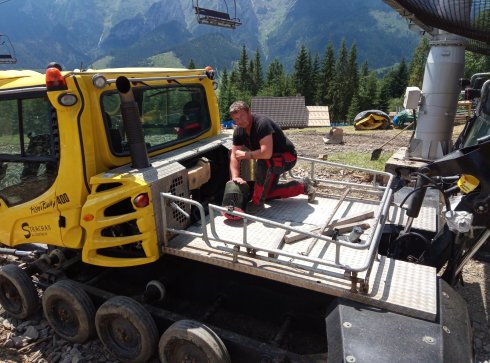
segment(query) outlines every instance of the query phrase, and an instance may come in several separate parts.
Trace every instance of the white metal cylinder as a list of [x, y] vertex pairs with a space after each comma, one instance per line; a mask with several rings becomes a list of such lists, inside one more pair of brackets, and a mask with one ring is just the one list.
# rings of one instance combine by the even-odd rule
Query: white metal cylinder
[[431, 42], [431, 47], [425, 68], [422, 91], [422, 99], [415, 134], [407, 151], [407, 157], [426, 160], [434, 160], [443, 156], [452, 150], [452, 134], [458, 99], [460, 92], [459, 80], [464, 70], [464, 43], [460, 37], [445, 33], [437, 36]]

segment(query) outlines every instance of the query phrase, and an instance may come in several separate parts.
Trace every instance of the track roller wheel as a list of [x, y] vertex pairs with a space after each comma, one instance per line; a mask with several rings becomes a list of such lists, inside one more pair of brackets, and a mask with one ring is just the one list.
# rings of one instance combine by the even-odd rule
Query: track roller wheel
[[146, 288], [144, 295], [148, 302], [149, 301], [155, 301], [160, 302], [164, 300], [166, 293], [166, 289], [164, 285], [164, 284], [159, 281], [155, 280], [152, 280], [147, 283]]
[[24, 319], [28, 317], [38, 310], [40, 303], [39, 297], [37, 291], [31, 278], [25, 271], [16, 265], [12, 264], [10, 264], [0, 267], [0, 303], [7, 312], [14, 317], [20, 319]]
[[85, 291], [74, 282], [67, 280], [61, 280], [50, 286], [46, 289], [43, 295], [42, 302], [44, 314], [50, 325], [59, 336], [71, 342], [78, 343], [83, 343], [92, 337], [95, 330], [95, 308], [91, 299]]
[[123, 362], [130, 362], [132, 363], [145, 362], [152, 356], [156, 348], [158, 340], [158, 331], [155, 323], [149, 312], [139, 303], [129, 297], [121, 296], [116, 296], [106, 301], [97, 311], [95, 320], [97, 332], [100, 339], [104, 345], [112, 354], [117, 359]]
[[230, 357], [225, 345], [215, 332], [205, 325], [193, 320], [180, 320], [171, 325], [162, 335], [160, 339], [158, 348], [160, 361], [164, 363], [192, 362], [207, 363], [227, 363], [231, 362]]

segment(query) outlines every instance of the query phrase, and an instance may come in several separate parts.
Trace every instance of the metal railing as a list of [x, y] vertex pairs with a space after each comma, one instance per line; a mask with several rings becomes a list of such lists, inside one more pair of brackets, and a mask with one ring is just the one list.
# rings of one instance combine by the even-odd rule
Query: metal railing
[[[369, 234], [357, 242], [336, 238], [319, 233], [312, 232], [267, 219], [212, 204], [208, 205], [209, 219], [206, 218], [206, 212], [203, 205], [197, 201], [167, 193], [161, 193], [163, 227], [165, 232], [193, 237], [202, 239], [209, 248], [233, 254], [233, 261], [238, 263], [238, 255], [251, 256], [246, 251], [254, 250], [253, 258], [295, 268], [348, 280], [352, 285], [352, 291], [357, 291], [357, 284], [360, 284], [361, 291], [366, 292], [372, 267], [376, 257], [379, 244], [392, 198], [392, 188], [375, 184], [378, 176], [385, 176], [388, 181], [387, 186], [391, 185], [393, 175], [388, 173], [307, 158], [297, 158], [310, 165], [309, 176], [320, 184], [332, 184], [348, 188], [339, 200], [338, 206], [349, 193], [361, 190], [379, 196], [379, 204], [374, 216], [374, 221]], [[330, 244], [335, 248], [334, 259], [327, 259], [309, 256], [309, 252], [304, 254], [287, 252], [282, 249], [261, 247], [249, 240], [248, 225], [251, 220], [266, 226], [284, 230], [287, 234], [292, 232], [302, 235], [306, 238], [313, 238], [315, 242], [320, 241]], [[200, 232], [195, 232], [185, 229], [171, 228], [167, 220], [167, 208], [175, 208], [179, 203], [175, 202], [186, 203], [197, 208], [199, 215]], [[337, 167], [365, 172], [373, 175], [373, 181], [372, 185], [315, 178], [315, 170], [323, 165], [327, 167]], [[243, 226], [241, 236], [234, 235], [232, 239], [220, 235], [216, 227], [216, 217], [223, 213], [243, 217]], [[352, 266], [341, 262], [341, 246], [353, 250], [366, 250], [361, 266]], [[169, 245], [168, 233], [163, 233], [165, 246]], [[366, 272], [363, 279], [357, 277], [360, 272]], [[321, 270], [314, 265], [327, 267]], [[299, 178], [293, 171], [292, 177]], [[340, 268], [343, 272], [335, 271]]]

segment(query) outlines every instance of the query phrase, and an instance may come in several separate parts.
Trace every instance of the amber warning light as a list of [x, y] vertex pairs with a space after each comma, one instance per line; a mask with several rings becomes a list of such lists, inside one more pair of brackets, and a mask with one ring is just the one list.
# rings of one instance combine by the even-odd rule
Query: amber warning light
[[67, 86], [66, 81], [61, 72], [59, 69], [53, 67], [46, 69], [46, 86], [48, 91], [50, 91], [67, 90]]
[[205, 73], [208, 78], [212, 80], [214, 80], [216, 73], [211, 66], [206, 66], [205, 69]]

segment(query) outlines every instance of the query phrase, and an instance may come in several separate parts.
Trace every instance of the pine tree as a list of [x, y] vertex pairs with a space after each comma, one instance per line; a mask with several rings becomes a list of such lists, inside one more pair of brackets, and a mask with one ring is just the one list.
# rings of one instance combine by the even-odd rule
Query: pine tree
[[348, 81], [347, 90], [346, 106], [349, 107], [353, 97], [357, 94], [359, 85], [359, 75], [357, 61], [357, 47], [354, 42], [351, 46], [349, 53], [347, 76]]
[[359, 97], [356, 93], [353, 98], [348, 110], [347, 119], [350, 124], [352, 124], [354, 120], [357, 115], [361, 110], [359, 102]]
[[423, 77], [424, 75], [425, 66], [430, 49], [430, 45], [428, 40], [423, 37], [421, 41], [415, 50], [409, 68], [409, 75], [408, 86], [416, 86], [422, 88]]
[[253, 60], [250, 60], [248, 69], [249, 73], [249, 84], [248, 89], [253, 96], [254, 96], [257, 94], [257, 90], [256, 85], [253, 78], [253, 75], [255, 71], [255, 65]]
[[294, 75], [288, 75], [284, 72], [284, 68], [282, 64], [275, 58], [269, 65], [266, 74], [265, 82], [262, 88], [259, 93], [262, 96], [277, 96], [275, 97], [293, 96], [297, 94], [296, 89], [295, 79]]
[[283, 82], [281, 86], [281, 92], [280, 96], [286, 97], [287, 96], [294, 96], [298, 93], [296, 93], [295, 81], [293, 76], [291, 75], [285, 75]]
[[296, 92], [304, 96], [305, 96], [305, 101], [309, 93], [309, 89], [308, 89], [311, 85], [310, 79], [311, 67], [311, 55], [310, 58], [305, 47], [306, 46], [302, 45], [296, 59], [294, 66], [294, 72], [293, 77], [296, 89]]
[[236, 67], [234, 67], [231, 72], [230, 74], [229, 81], [230, 85], [237, 85], [239, 81], [239, 76], [238, 71]]
[[250, 74], [248, 68], [249, 67], [248, 60], [248, 56], [245, 45], [243, 45], [238, 65], [238, 89], [241, 91], [245, 91], [249, 90], [250, 82]]
[[332, 87], [332, 99], [331, 114], [335, 122], [344, 121], [346, 118], [349, 105], [346, 102], [349, 93], [348, 86], [348, 56], [345, 41], [345, 39], [342, 39], [338, 57], [335, 66], [334, 81]]
[[187, 68], [190, 69], [196, 69], [196, 67], [192, 58], [191, 58], [188, 64]]
[[402, 97], [405, 93], [405, 91], [408, 85], [408, 80], [409, 76], [408, 69], [404, 58], [401, 62], [398, 66], [394, 75], [393, 83], [391, 91], [392, 93], [392, 97], [397, 98]]
[[276, 82], [284, 77], [284, 72], [283, 65], [276, 59], [274, 59], [269, 65], [269, 66], [266, 73], [266, 79], [265, 81], [267, 86], [269, 86]]
[[361, 65], [361, 70], [359, 76], [359, 85], [357, 94], [357, 98], [358, 106], [360, 110], [367, 110], [367, 106], [369, 103], [369, 99], [373, 96], [369, 94], [368, 88], [369, 66], [367, 60]]
[[377, 108], [385, 112], [388, 112], [389, 103], [390, 99], [390, 88], [388, 83], [383, 79], [383, 81], [381, 81], [381, 85], [378, 98]]
[[228, 73], [226, 67], [225, 67], [222, 73], [219, 91], [219, 105], [220, 115], [222, 120], [229, 120], [228, 108], [231, 103], [228, 98], [230, 95], [228, 91], [230, 86], [229, 82]]
[[235, 66], [230, 73], [226, 96], [226, 99], [229, 104], [237, 100], [243, 100], [248, 102], [247, 99], [250, 98], [245, 91], [243, 91], [238, 88], [239, 80], [239, 72], [237, 68], [239, 67]]
[[397, 87], [398, 87], [396, 83], [397, 82], [396, 78], [397, 74], [397, 67], [393, 67], [388, 70], [388, 71], [384, 76], [382, 81], [383, 85], [386, 89], [389, 98], [394, 98], [399, 97], [395, 94], [397, 94]]
[[255, 54], [254, 63], [254, 68], [251, 72], [252, 76], [252, 80], [254, 87], [254, 92], [251, 92], [255, 95], [258, 93], [263, 86], [263, 73], [261, 61], [260, 54], [259, 50], [257, 49]]
[[333, 46], [331, 42], [329, 42], [326, 49], [321, 71], [321, 77], [318, 86], [319, 90], [318, 91], [320, 101], [319, 101], [321, 105], [331, 105], [332, 101], [332, 88], [334, 75], [335, 65], [335, 56]]
[[370, 72], [367, 78], [366, 85], [366, 90], [367, 100], [366, 102], [360, 110], [364, 110], [375, 109], [378, 103], [378, 80], [374, 71], [373, 71], [371, 72]]
[[320, 105], [319, 83], [320, 83], [321, 76], [320, 67], [320, 61], [318, 53], [316, 53], [316, 54], [313, 61], [311, 71], [311, 84], [309, 89], [310, 89], [312, 99], [310, 105]]
[[305, 105], [313, 105], [315, 101], [315, 90], [316, 90], [314, 77], [313, 70], [313, 61], [312, 57], [311, 52], [308, 52], [307, 61], [307, 68], [305, 71], [305, 77], [303, 94], [305, 98]]
[[276, 58], [270, 63], [266, 73], [265, 83], [264, 85], [259, 93], [260, 95], [265, 96], [282, 96], [285, 84], [285, 76], [283, 66]]
[[367, 60], [365, 60], [362, 65], [361, 68], [359, 76], [360, 79], [365, 78], [369, 75], [369, 65]]

